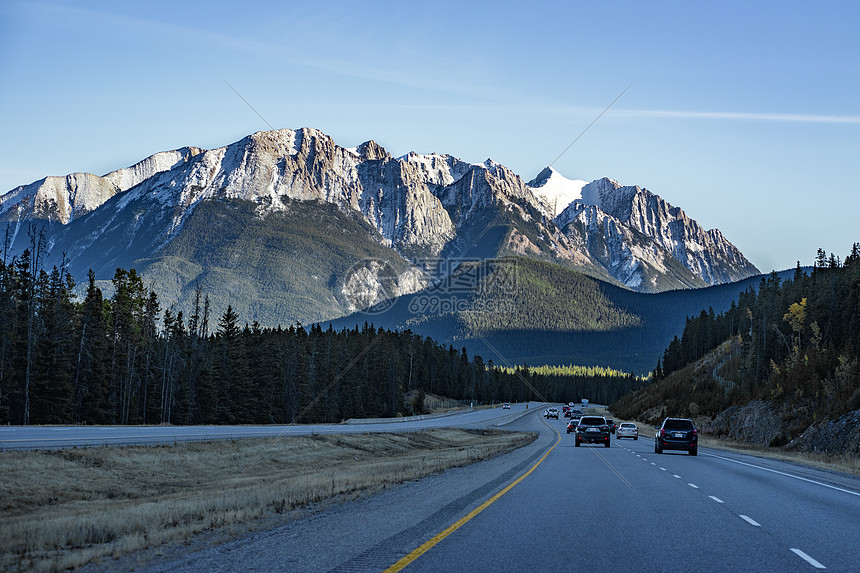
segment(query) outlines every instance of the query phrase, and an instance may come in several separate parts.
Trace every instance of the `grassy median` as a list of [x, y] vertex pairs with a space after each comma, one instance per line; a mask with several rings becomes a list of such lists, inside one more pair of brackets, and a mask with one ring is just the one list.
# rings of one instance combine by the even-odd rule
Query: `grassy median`
[[273, 518], [315, 502], [368, 491], [482, 460], [530, 443], [537, 435], [529, 433], [445, 429], [401, 434], [351, 434], [188, 443], [166, 446], [106, 447], [50, 451], [0, 452], [0, 571], [56, 571], [77, 567], [103, 557], [116, 557], [169, 542], [182, 542], [201, 532]]

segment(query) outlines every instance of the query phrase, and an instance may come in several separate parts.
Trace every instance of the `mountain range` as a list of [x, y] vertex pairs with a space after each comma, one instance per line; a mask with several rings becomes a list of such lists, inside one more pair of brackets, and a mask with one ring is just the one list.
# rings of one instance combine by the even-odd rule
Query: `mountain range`
[[317, 129], [260, 131], [224, 147], [208, 150], [192, 147], [158, 153], [134, 165], [100, 176], [84, 173], [45, 178], [0, 196], [0, 222], [6, 222], [6, 242], [13, 255], [32, 245], [31, 223], [43, 230], [50, 265], [65, 260], [73, 277], [82, 282], [90, 268], [107, 285], [116, 268], [135, 268], [160, 295], [163, 303], [188, 311], [198, 288], [209, 294], [216, 314], [231, 304], [243, 319], [267, 325], [330, 320], [397, 296], [415, 293], [449, 278], [461, 264], [516, 255], [568, 267], [615, 286], [644, 293], [730, 283], [758, 274], [758, 270], [717, 229], [705, 230], [682, 211], [646, 189], [603, 178], [589, 183], [568, 179], [549, 167], [528, 183], [505, 166], [490, 160], [471, 164], [449, 155], [413, 153], [395, 158], [372, 139], [354, 148], [342, 147]]

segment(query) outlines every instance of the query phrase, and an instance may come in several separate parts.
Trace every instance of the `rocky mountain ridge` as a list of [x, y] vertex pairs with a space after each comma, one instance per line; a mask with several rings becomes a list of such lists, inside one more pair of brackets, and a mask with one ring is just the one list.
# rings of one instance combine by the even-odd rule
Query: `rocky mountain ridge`
[[19, 186], [0, 197], [0, 220], [7, 221], [29, 219], [55, 221], [65, 224], [99, 207], [116, 194], [126, 191], [158, 174], [172, 170], [204, 151], [198, 148], [187, 147], [176, 150], [157, 153], [130, 167], [117, 170], [100, 177], [89, 173], [74, 173], [63, 177], [49, 176], [28, 185]]
[[[730, 282], [758, 272], [717, 230], [705, 231], [682, 212], [640, 187], [624, 187], [607, 178], [587, 184], [569, 181], [552, 171], [528, 184], [506, 167], [491, 160], [475, 164], [447, 155], [413, 153], [395, 158], [374, 140], [347, 149], [316, 129], [260, 131], [227, 146], [209, 150], [192, 147], [158, 153], [133, 166], [101, 176], [81, 173], [43, 179], [0, 196], [0, 221], [11, 223], [13, 247], [24, 250], [23, 224], [29, 221], [50, 223], [52, 229], [49, 244], [67, 254], [78, 275], [87, 271], [81, 266], [98, 258], [92, 251], [105, 252], [101, 267], [109, 269], [156, 257], [179, 236], [197, 206], [207, 201], [242, 202], [252, 205], [258, 217], [288, 217], [295, 202], [332, 205], [367, 228], [357, 242], [370, 241], [390, 249], [400, 271], [386, 278], [386, 264], [360, 265], [354, 269], [365, 281], [344, 277], [329, 277], [338, 297], [355, 298], [342, 290], [361, 291], [357, 283], [376, 290], [376, 296], [361, 295], [362, 302], [387, 296], [381, 285], [393, 280], [397, 293], [409, 292], [446, 273], [455, 262], [515, 254], [556, 262], [643, 292]], [[561, 182], [565, 192], [551, 198], [548, 186]], [[557, 203], [577, 195], [576, 185], [581, 193], [564, 210]], [[353, 310], [359, 303], [357, 298], [342, 310]]]
[[[728, 283], [759, 272], [717, 229], [706, 230], [679, 208], [671, 205], [656, 194], [638, 186], [623, 186], [608, 177], [580, 186], [580, 192], [554, 220], [571, 240], [614, 271], [613, 276], [631, 289], [648, 291], [661, 290], [661, 278], [673, 273], [672, 266], [679, 263], [693, 274], [695, 279], [684, 286], [692, 287]], [[559, 174], [553, 173], [547, 184], [564, 177]]]

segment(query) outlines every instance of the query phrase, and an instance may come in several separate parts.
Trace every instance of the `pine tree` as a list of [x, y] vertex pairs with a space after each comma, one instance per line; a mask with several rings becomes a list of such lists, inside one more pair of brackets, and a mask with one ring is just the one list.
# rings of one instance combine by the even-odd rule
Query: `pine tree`
[[50, 277], [41, 272], [39, 291], [39, 310], [41, 334], [36, 343], [35, 354], [38, 358], [32, 383], [32, 404], [31, 415], [33, 423], [46, 424], [68, 423], [72, 421], [74, 397], [71, 378], [74, 349], [74, 326], [77, 319], [76, 312], [71, 300], [74, 281], [67, 275], [64, 263], [61, 270], [54, 266]]
[[[216, 358], [213, 364], [213, 369], [217, 386], [217, 398], [216, 417], [219, 423], [237, 423], [236, 403], [241, 393], [246, 391], [246, 371], [244, 361], [244, 346], [238, 322], [238, 316], [230, 304], [219, 322], [219, 327], [216, 337]], [[247, 415], [243, 410], [240, 414], [243, 420]]]
[[95, 274], [91, 269], [88, 274], [88, 286], [84, 302], [76, 340], [77, 354], [74, 368], [75, 372], [73, 384], [74, 401], [73, 416], [76, 422], [99, 424], [112, 423], [115, 415], [115, 403], [110, 398], [110, 342], [108, 318], [110, 314], [110, 303], [103, 299], [102, 291], [95, 285]]

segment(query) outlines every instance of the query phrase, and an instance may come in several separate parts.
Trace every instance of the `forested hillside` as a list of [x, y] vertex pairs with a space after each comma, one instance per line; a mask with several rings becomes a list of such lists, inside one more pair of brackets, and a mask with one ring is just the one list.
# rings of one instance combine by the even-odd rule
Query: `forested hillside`
[[[492, 260], [462, 263], [448, 279], [427, 289], [393, 299], [364, 311], [331, 321], [336, 328], [352, 328], [369, 320], [390, 329], [408, 329], [444, 343], [467, 348], [471, 353], [494, 359], [497, 363], [603, 366], [640, 374], [648, 374], [673, 337], [681, 334], [688, 316], [710, 306], [718, 312], [726, 311], [743, 290], [757, 287], [759, 278], [699, 289], [687, 289], [651, 294], [633, 292], [598, 280], [579, 272], [556, 264], [519, 257], [505, 257]], [[791, 276], [790, 270], [776, 276]]]
[[[65, 268], [42, 269], [40, 235], [33, 234], [34, 249], [0, 264], [0, 424], [78, 423], [91, 424], [224, 424], [314, 422], [338, 422], [346, 418], [421, 413], [423, 392], [479, 403], [533, 400], [567, 401], [587, 397], [608, 403], [641, 386], [642, 381], [633, 376], [597, 371], [535, 373], [524, 367], [507, 370], [495, 367], [491, 362], [407, 331], [376, 328], [371, 324], [337, 331], [320, 327], [261, 328], [257, 323], [247, 325], [230, 306], [220, 317], [211, 316], [209, 297], [199, 289], [190, 316], [160, 306], [158, 293], [146, 287], [136, 270], [117, 269], [112, 281], [113, 295], [105, 299], [91, 272], [83, 301], [75, 301], [73, 280]], [[418, 398], [406, 404], [404, 395], [416, 389]]]
[[[844, 262], [820, 249], [811, 274], [797, 268], [792, 279], [783, 281], [776, 275], [762, 278], [758, 290], [748, 289], [727, 312], [701, 311], [699, 315], [688, 319], [682, 335], [669, 344], [654, 371], [655, 384], [621, 400], [614, 407], [618, 416], [656, 418], [663, 414], [707, 417], [717, 432], [728, 431], [718, 416], [725, 411], [755, 402], [776, 419], [776, 435], [772, 438], [773, 446], [789, 442], [815, 422], [839, 417], [860, 408], [860, 245], [855, 244]], [[700, 367], [711, 351], [709, 369]]]

